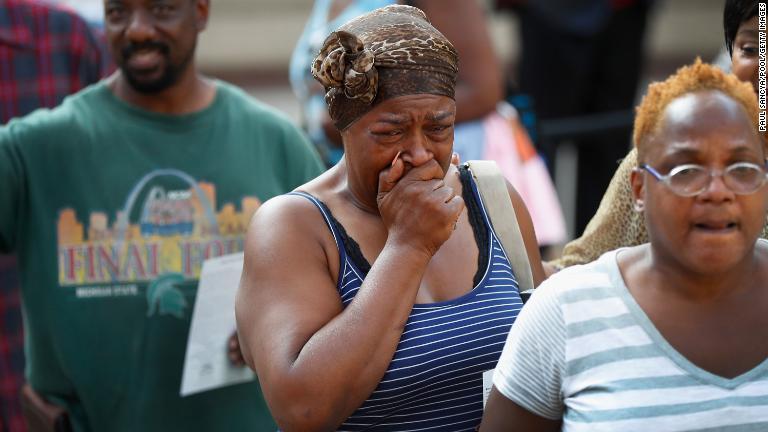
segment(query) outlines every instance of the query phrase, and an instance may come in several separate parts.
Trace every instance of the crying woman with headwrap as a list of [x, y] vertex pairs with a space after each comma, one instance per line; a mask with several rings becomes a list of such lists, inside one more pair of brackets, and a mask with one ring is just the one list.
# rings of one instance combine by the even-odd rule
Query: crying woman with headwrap
[[[483, 373], [495, 367], [507, 334], [522, 305], [512, 267], [491, 227], [470, 172], [451, 164], [455, 111], [454, 90], [459, 61], [454, 47], [429, 22], [420, 10], [409, 6], [387, 6], [348, 22], [327, 38], [312, 68], [313, 75], [324, 85], [330, 116], [342, 134], [345, 158], [324, 174], [291, 193], [266, 202], [254, 217], [246, 240], [244, 269], [235, 311], [245, 359], [257, 372], [265, 398], [280, 429], [287, 431], [346, 430], [473, 430], [479, 425], [483, 408]], [[515, 190], [508, 186], [537, 284], [543, 274], [530, 218]]]

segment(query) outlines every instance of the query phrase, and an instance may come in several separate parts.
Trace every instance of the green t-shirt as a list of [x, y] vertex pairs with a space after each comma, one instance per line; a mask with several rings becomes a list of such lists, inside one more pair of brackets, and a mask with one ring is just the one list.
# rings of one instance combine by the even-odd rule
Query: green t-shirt
[[275, 429], [257, 383], [240, 384], [181, 398], [179, 394], [184, 355], [201, 263], [206, 258], [242, 250], [244, 232], [252, 214], [262, 201], [290, 190], [318, 175], [322, 169], [318, 158], [305, 138], [289, 121], [232, 86], [217, 81], [217, 96], [208, 108], [190, 115], [172, 116], [148, 112], [121, 101], [101, 82], [65, 100], [59, 108], [39, 111], [0, 128], [0, 251], [15, 251], [19, 254], [26, 335], [27, 377], [36, 390], [68, 408], [76, 431], [258, 431]]

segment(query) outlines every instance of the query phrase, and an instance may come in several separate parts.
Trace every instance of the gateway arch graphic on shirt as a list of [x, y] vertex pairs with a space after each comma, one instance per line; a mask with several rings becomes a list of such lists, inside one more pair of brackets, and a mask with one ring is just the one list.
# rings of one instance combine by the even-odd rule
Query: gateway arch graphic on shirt
[[57, 222], [58, 241], [59, 283], [62, 287], [77, 287], [78, 298], [82, 292], [88, 297], [109, 297], [139, 292], [137, 286], [146, 286], [148, 315], [171, 315], [182, 319], [188, 305], [179, 287], [184, 284], [193, 284], [199, 276], [203, 260], [225, 254], [242, 251], [245, 231], [249, 220], [261, 203], [254, 195], [240, 198], [239, 207], [228, 201], [217, 208], [216, 185], [196, 179], [183, 171], [175, 169], [157, 169], [146, 174], [130, 189], [121, 208], [113, 209], [111, 214], [100, 209], [86, 209], [87, 221], [79, 221], [74, 207], [60, 210]]

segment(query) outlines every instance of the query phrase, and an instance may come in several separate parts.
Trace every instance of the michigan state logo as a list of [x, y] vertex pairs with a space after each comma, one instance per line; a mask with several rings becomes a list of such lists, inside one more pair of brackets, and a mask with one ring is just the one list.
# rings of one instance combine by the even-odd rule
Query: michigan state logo
[[146, 294], [149, 307], [147, 315], [150, 317], [156, 314], [161, 315], [171, 315], [182, 320], [186, 308], [188, 304], [183, 294], [179, 288], [179, 285], [184, 282], [185, 278], [181, 273], [167, 273], [157, 278], [149, 284]]

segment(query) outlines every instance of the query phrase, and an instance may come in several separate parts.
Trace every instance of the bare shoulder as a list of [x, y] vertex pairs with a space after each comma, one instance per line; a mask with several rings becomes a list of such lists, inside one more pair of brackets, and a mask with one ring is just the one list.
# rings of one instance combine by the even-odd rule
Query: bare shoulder
[[292, 349], [299, 345], [299, 341], [306, 341], [313, 332], [327, 322], [340, 311], [340, 301], [336, 287], [339, 257], [334, 239], [319, 209], [308, 197], [290, 194], [276, 197], [263, 204], [257, 211], [251, 221], [246, 238], [244, 264], [235, 310], [244, 357], [249, 366], [259, 369], [270, 362], [269, 350], [264, 351], [264, 345], [288, 346]]
[[510, 198], [515, 208], [516, 211], [520, 205], [525, 205], [519, 193], [513, 185], [505, 178], [506, 185]]
[[280, 233], [286, 231], [295, 231], [310, 232], [315, 231], [322, 227], [323, 221], [322, 215], [317, 207], [308, 196], [302, 196], [295, 194], [287, 194], [275, 197], [262, 204], [254, 215], [250, 223], [248, 234], [249, 238], [254, 234], [265, 235], [269, 233]]
[[252, 231], [281, 231], [285, 230], [298, 231], [303, 233], [328, 231], [327, 226], [318, 205], [325, 195], [326, 190], [332, 189], [337, 176], [333, 172], [333, 168], [297, 188], [292, 193], [277, 196], [265, 202], [254, 215], [249, 227], [249, 236]]
[[338, 253], [334, 254], [336, 243], [324, 216], [310, 195], [287, 194], [275, 197], [264, 203], [256, 212], [251, 220], [246, 237], [245, 252], [246, 264], [260, 262], [265, 270], [270, 269], [276, 270], [282, 267], [280, 263], [296, 262], [303, 259], [312, 259], [325, 263], [331, 273], [335, 273], [334, 269], [337, 267]]
[[339, 299], [334, 287], [339, 274], [339, 256], [335, 240], [321, 212], [309, 196], [290, 194], [276, 197], [268, 201], [258, 209], [249, 226], [244, 249], [245, 259], [240, 288], [240, 297], [245, 303], [267, 305], [277, 310], [280, 303], [286, 309], [303, 308], [312, 296], [319, 296], [335, 306]]
[[[527, 207], [522, 197], [513, 185], [505, 178], [506, 185], [509, 196], [517, 217], [519, 223], [526, 225], [530, 224], [530, 229], [533, 229], [532, 221], [530, 219], [530, 215], [527, 209]], [[523, 229], [522, 225], [520, 229]]]

